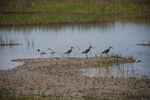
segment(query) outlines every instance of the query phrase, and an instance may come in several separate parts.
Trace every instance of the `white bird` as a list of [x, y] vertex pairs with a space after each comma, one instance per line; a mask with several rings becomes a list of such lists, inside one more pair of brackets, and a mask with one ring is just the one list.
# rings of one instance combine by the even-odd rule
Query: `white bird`
[[48, 50], [52, 55], [53, 53], [53, 56], [54, 58], [54, 54], [58, 52], [54, 52], [56, 51], [50, 49], [49, 47]]
[[43, 58], [43, 54], [47, 54], [44, 52], [40, 51], [40, 49], [35, 50], [39, 52], [38, 53], [42, 55]]

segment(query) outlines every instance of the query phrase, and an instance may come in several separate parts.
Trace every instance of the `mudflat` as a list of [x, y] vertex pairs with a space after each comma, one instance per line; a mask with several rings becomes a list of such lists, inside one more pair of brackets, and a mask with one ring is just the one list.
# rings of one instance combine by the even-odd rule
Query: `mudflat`
[[[63, 96], [66, 94], [73, 98], [80, 99], [78, 98], [86, 99], [90, 98], [101, 99], [107, 98], [116, 99], [116, 98], [121, 99], [127, 99], [139, 100], [143, 99], [146, 100], [150, 99], [150, 79], [146, 77], [140, 78], [142, 79], [132, 78], [111, 78], [93, 77], [89, 77], [82, 75], [80, 75], [84, 72], [80, 70], [83, 68], [87, 68], [96, 67], [98, 64], [102, 59], [102, 57], [79, 58], [67, 58], [61, 57], [63, 58], [51, 58], [21, 59], [16, 59], [12, 61], [15, 61], [24, 62], [24, 64], [17, 67], [11, 70], [4, 71], [0, 71], [0, 85], [1, 89], [7, 89], [10, 91], [16, 91], [17, 94], [21, 94], [26, 95], [31, 94], [35, 94], [35, 95], [39, 93], [39, 91], [44, 95], [54, 96], [59, 93]], [[132, 61], [128, 59], [120, 57], [108, 57], [107, 60], [114, 62], [120, 62], [120, 61], [124, 63], [134, 62], [137, 60], [132, 60]]]

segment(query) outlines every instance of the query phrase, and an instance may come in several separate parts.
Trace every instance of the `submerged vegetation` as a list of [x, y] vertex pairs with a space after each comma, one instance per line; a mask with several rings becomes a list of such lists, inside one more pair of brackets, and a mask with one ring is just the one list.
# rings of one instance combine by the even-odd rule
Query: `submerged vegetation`
[[12, 2], [7, 0], [2, 0], [1, 2], [0, 0], [0, 5], [2, 5], [0, 8], [0, 26], [5, 26], [26, 25], [30, 25], [57, 24], [75, 24], [94, 23], [99, 22], [97, 23], [105, 22], [109, 22], [117, 19], [124, 18], [132, 18], [149, 19], [150, 17], [150, 8], [149, 10], [150, 5], [150, 1], [148, 0], [126, 0], [76, 0], [67, 0], [63, 1], [59, 0], [49, 0], [51, 1], [46, 0], [42, 1], [36, 0], [32, 1], [28, 0], [19, 0], [21, 1], [16, 0]]
[[135, 45], [137, 45], [148, 46], [150, 46], [150, 41], [147, 42], [149, 43], [140, 43]]
[[9, 37], [7, 37], [0, 36], [0, 46], [6, 46], [10, 45], [8, 46], [15, 45], [22, 45], [22, 44], [19, 40], [15, 39], [17, 40], [9, 39], [7, 38]]
[[[6, 36], [0, 36], [0, 46], [6, 46], [19, 45], [23, 45], [22, 42], [24, 41], [20, 41], [19, 39], [13, 39], [9, 38]], [[34, 39], [31, 40], [28, 38], [25, 39], [27, 46], [34, 46]]]

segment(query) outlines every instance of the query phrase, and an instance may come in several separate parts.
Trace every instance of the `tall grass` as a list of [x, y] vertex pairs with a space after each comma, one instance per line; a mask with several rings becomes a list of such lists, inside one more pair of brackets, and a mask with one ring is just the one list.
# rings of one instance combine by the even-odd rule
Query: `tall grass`
[[[89, 0], [88, 1], [84, 0], [79, 1], [77, 0], [67, 0], [63, 1], [57, 0], [52, 0], [48, 1], [46, 0], [42, 2], [43, 1], [35, 0], [28, 1], [22, 0], [19, 1], [22, 2], [27, 2], [31, 4], [32, 5], [26, 6], [21, 5], [17, 0], [15, 2], [14, 0], [16, 6], [12, 6], [12, 5], [8, 3], [8, 5], [4, 6], [0, 6], [0, 13], [1, 11], [0, 20], [0, 25], [5, 25], [9, 24], [14, 25], [36, 23], [51, 23], [72, 22], [91, 21], [110, 20], [115, 20], [124, 17], [131, 17], [135, 18], [135, 17], [147, 19], [150, 18], [150, 8], [149, 10], [150, 5], [150, 1], [146, 0], [140, 1], [142, 0], [126, 0], [128, 1], [122, 0], [93, 0], [95, 1]], [[37, 2], [41, 2], [41, 4], [35, 3]], [[16, 14], [11, 14], [11, 13], [15, 13]], [[7, 14], [4, 13], [8, 12], [7, 13]]]
[[88, 3], [86, 4], [94, 2], [99, 3], [106, 4], [110, 3], [109, 4], [111, 3], [112, 4], [116, 3], [114, 4], [123, 4], [125, 5], [130, 4], [141, 5], [145, 5], [145, 4], [149, 5], [150, 3], [150, 1], [148, 0], [1, 0], [0, 3], [1, 6], [7, 6], [5, 5], [14, 6], [25, 7], [29, 7], [31, 6], [45, 4], [55, 2], [62, 3], [66, 2], [65, 3], [67, 2], [72, 3], [80, 3], [78, 4], [84, 3]]
[[[112, 3], [106, 4], [94, 2], [88, 3], [81, 3], [65, 2], [61, 3], [57, 2], [51, 2], [43, 5], [42, 4], [40, 5], [36, 5], [29, 7], [24, 7], [12, 6], [8, 6], [10, 5], [3, 7], [5, 6], [1, 6], [0, 9], [1, 7], [0, 11], [45, 11], [58, 12], [56, 13], [61, 12], [65, 12], [78, 13], [76, 12], [84, 13], [88, 12], [89, 14], [89, 12], [102, 13], [119, 12], [123, 12], [124, 14], [124, 12], [133, 11], [137, 13], [141, 12], [142, 9], [143, 13], [144, 13], [148, 11], [149, 11], [149, 7], [150, 5], [147, 5], [147, 3], [146, 3], [142, 5], [137, 5], [134, 3], [127, 3], [129, 4], [123, 3]], [[150, 0], [149, 3], [150, 4]]]
[[107, 20], [111, 19], [109, 20], [113, 19], [113, 16], [109, 15], [110, 16], [102, 15], [87, 15], [89, 16], [85, 15], [74, 15], [58, 14], [31, 14], [33, 15], [25, 14], [26, 15], [22, 14], [18, 15], [15, 14], [11, 15], [12, 16], [5, 14], [7, 15], [2, 15], [0, 19], [1, 19], [0, 22], [1, 25], [12, 25], [27, 24], [40, 24], [44, 23], [42, 24], [46, 23], [44, 24], [53, 23], [70, 22], [74, 23], [72, 22], [91, 21], [96, 21], [108, 19]]

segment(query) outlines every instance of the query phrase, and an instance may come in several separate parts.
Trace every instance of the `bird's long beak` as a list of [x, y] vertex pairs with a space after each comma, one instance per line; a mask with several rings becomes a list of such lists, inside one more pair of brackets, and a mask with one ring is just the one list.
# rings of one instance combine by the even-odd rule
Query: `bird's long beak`
[[35, 50], [35, 51], [39, 51], [37, 50], [39, 49]]

